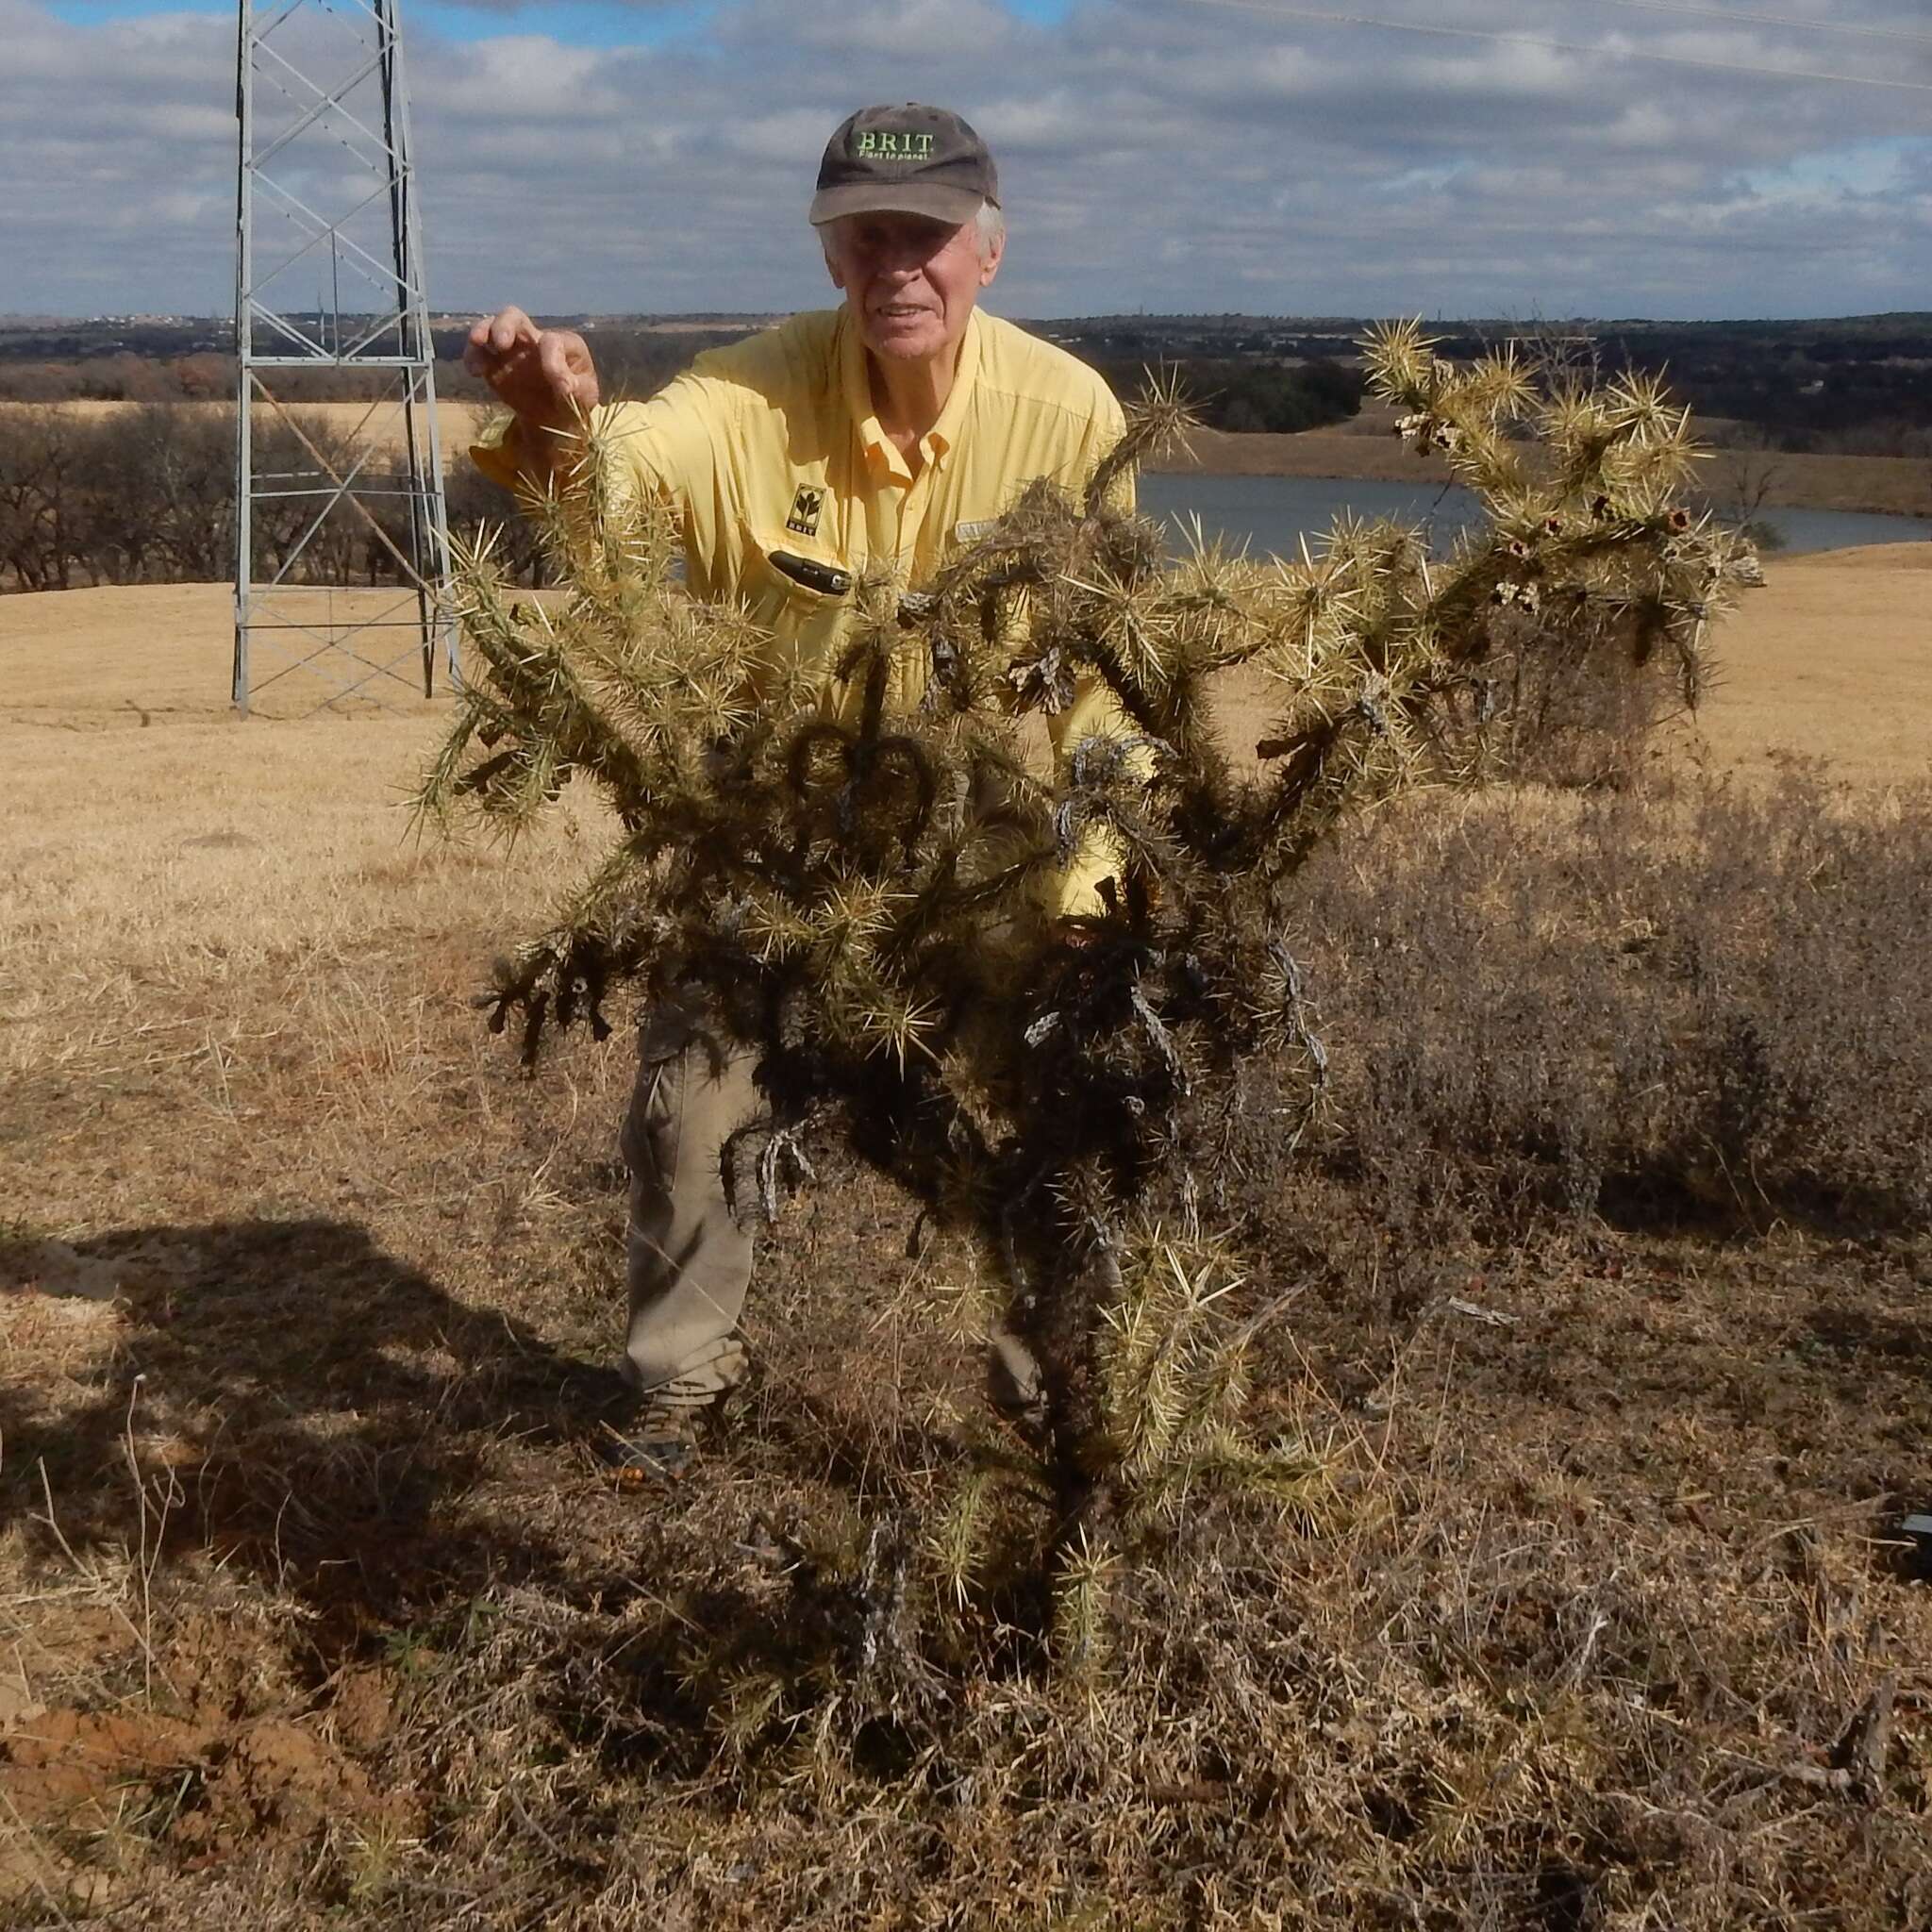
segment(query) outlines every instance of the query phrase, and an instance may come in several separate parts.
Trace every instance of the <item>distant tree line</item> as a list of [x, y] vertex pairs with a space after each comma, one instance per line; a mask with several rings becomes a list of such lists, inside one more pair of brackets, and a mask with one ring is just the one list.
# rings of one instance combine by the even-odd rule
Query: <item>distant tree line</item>
[[[1190, 358], [1163, 364], [1176, 373], [1195, 413], [1208, 428], [1234, 432], [1292, 433], [1346, 421], [1359, 412], [1365, 381], [1360, 370], [1325, 358], [1296, 363], [1271, 360]], [[1148, 362], [1095, 358], [1118, 394], [1131, 395], [1143, 385]]]
[[[1889, 328], [1868, 332], [1854, 324], [1602, 325], [1588, 334], [1595, 367], [1602, 372], [1663, 370], [1676, 397], [1691, 406], [1707, 439], [1722, 444], [1794, 453], [1829, 453], [1911, 458], [1932, 457], [1932, 326], [1915, 327], [1906, 317]], [[1467, 359], [1508, 335], [1505, 330], [1475, 331], [1452, 327], [1442, 334], [1440, 352], [1453, 359]], [[1528, 333], [1545, 342], [1553, 331], [1546, 325]]]
[[[1576, 324], [1593, 345], [1599, 373], [1667, 370], [1674, 391], [1694, 408], [1708, 436], [1779, 450], [1919, 457], [1932, 455], [1932, 316], [1901, 315], [1819, 322]], [[1214, 428], [1296, 430], [1354, 415], [1360, 383], [1346, 351], [1357, 325], [1236, 317], [1098, 318], [1041, 325], [1054, 341], [1104, 370], [1124, 392], [1138, 391], [1143, 368], [1178, 367]], [[223, 400], [234, 395], [234, 363], [225, 336], [207, 324], [122, 323], [0, 330], [0, 400]], [[597, 322], [589, 331], [610, 393], [648, 395], [706, 349], [739, 339], [731, 326], [701, 331], [623, 320]], [[372, 399], [384, 378], [345, 379], [341, 372], [323, 367], [276, 377], [284, 401]], [[460, 367], [463, 330], [452, 325], [435, 331], [438, 395], [482, 401], [485, 390]], [[1445, 324], [1442, 353], [1462, 360], [1525, 330], [1523, 324]], [[1540, 324], [1527, 332], [1546, 343], [1553, 326]]]
[[[1932, 454], [1932, 360], [1890, 359], [1823, 343], [1776, 358], [1764, 354], [1728, 363], [1709, 350], [1669, 364], [1673, 388], [1692, 406], [1711, 440], [1770, 449], [1922, 458]], [[1291, 432], [1346, 420], [1359, 408], [1360, 377], [1350, 365], [1323, 356], [1291, 362], [1279, 355], [1173, 355], [1149, 342], [1144, 355], [1074, 340], [1066, 346], [1101, 369], [1124, 394], [1135, 391], [1147, 367], [1176, 368], [1213, 429]], [[225, 356], [208, 353], [152, 361], [127, 353], [74, 363], [0, 361], [0, 403], [82, 400], [153, 402], [225, 400], [233, 394], [233, 364]], [[647, 396], [687, 366], [701, 348], [732, 339], [633, 334], [615, 329], [593, 340], [610, 393]], [[275, 388], [284, 401], [372, 400], [393, 390], [383, 377], [346, 378], [338, 371], [281, 372]], [[455, 359], [439, 359], [435, 375], [440, 399], [485, 401], [489, 392]], [[1598, 345], [1604, 367], [1654, 368], [1661, 358], [1612, 341]], [[1473, 343], [1451, 342], [1450, 353], [1476, 352]]]
[[[233, 575], [235, 423], [232, 408], [183, 409], [163, 402], [92, 419], [59, 408], [0, 408], [0, 591], [64, 590], [104, 584], [222, 580]], [[317, 505], [311, 496], [258, 501], [253, 525], [256, 573], [272, 576], [293, 558], [291, 581], [375, 584], [400, 580], [397, 559], [369, 523], [341, 507], [303, 544]], [[508, 496], [461, 461], [447, 479], [447, 507], [453, 532], [472, 535], [481, 525], [504, 523], [511, 565], [527, 577], [535, 550]], [[289, 425], [263, 419], [255, 427], [260, 472], [313, 473], [314, 461]], [[340, 475], [355, 460], [349, 441], [325, 418], [296, 410], [302, 432]], [[391, 540], [408, 553], [403, 505], [377, 498], [367, 505]], [[394, 467], [385, 463], [375, 475], [387, 480]]]

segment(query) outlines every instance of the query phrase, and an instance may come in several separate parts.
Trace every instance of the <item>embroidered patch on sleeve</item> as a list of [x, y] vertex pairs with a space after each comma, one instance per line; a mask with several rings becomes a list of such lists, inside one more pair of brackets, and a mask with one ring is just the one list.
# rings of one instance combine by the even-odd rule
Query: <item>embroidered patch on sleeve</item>
[[786, 525], [787, 529], [805, 536], [817, 536], [825, 491], [822, 489], [811, 486], [800, 486], [796, 491]]

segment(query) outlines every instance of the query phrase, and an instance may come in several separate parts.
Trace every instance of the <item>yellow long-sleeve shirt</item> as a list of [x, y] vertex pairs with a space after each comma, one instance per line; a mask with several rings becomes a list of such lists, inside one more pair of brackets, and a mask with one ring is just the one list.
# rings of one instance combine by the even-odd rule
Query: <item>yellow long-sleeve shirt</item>
[[[602, 407], [596, 425], [612, 449], [621, 486], [665, 492], [683, 519], [688, 585], [696, 596], [739, 602], [809, 664], [834, 662], [850, 601], [800, 584], [770, 561], [775, 551], [854, 575], [883, 562], [913, 590], [933, 576], [951, 550], [1008, 508], [1027, 481], [1045, 475], [1077, 491], [1124, 428], [1121, 408], [1099, 375], [1074, 358], [1006, 322], [976, 312], [969, 319], [948, 403], [922, 443], [917, 475], [878, 425], [859, 335], [843, 309], [807, 313], [729, 347], [707, 352], [654, 398]], [[1055, 752], [1120, 724], [1118, 710], [1106, 688], [1090, 682], [1048, 726]], [[1067, 872], [1058, 899], [1063, 914], [1098, 910], [1098, 882], [1114, 869], [1106, 842], [1094, 841]], [[515, 426], [471, 450], [474, 461], [497, 482], [512, 483], [522, 457]], [[915, 703], [924, 670], [917, 653], [905, 654], [898, 699]]]

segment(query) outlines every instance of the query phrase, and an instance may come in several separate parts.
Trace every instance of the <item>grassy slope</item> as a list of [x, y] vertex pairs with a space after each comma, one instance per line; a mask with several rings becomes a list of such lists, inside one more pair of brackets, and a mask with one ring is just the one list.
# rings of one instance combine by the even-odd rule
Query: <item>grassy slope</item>
[[[1257, 1115], [1242, 1198], [1260, 1299], [1295, 1296], [1261, 1361], [1263, 1421], [1327, 1449], [1334, 1493], [1290, 1524], [1201, 1510], [1139, 1598], [1116, 1676], [1086, 1701], [1039, 1676], [1016, 1641], [996, 1672], [880, 1683], [841, 1661], [836, 1609], [786, 1574], [779, 1531], [824, 1539], [916, 1508], [948, 1477], [975, 1368], [949, 1313], [959, 1257], [904, 1257], [905, 1216], [874, 1182], [836, 1169], [767, 1246], [751, 1334], [762, 1375], [701, 1478], [649, 1505], [608, 1490], [582, 1445], [612, 1391], [596, 1369], [616, 1332], [622, 1198], [610, 1154], [628, 1047], [573, 1041], [529, 1084], [465, 1005], [491, 942], [533, 918], [572, 856], [568, 824], [513, 857], [404, 845], [396, 791], [433, 730], [425, 717], [237, 724], [220, 714], [225, 606], [218, 587], [10, 600], [1, 743], [16, 803], [0, 832], [0, 1891], [15, 1923], [208, 1925], [1112, 1924], [1578, 1926], [1924, 1923], [1932, 1599], [1884, 1543], [1901, 1506], [1924, 1507], [1928, 1249], [1880, 1216], [1757, 1198], [1726, 1172], [1683, 1172], [1577, 1222], [1431, 1148], [1419, 1106], [1447, 1089], [1457, 1040], [1491, 1030], [1478, 1062], [1547, 1081], [1595, 1008], [1574, 1008], [1617, 960], [1674, 957], [1673, 919], [1712, 942], [1770, 915], [1748, 879], [1700, 915], [1643, 848], [1693, 824], [1671, 808], [1616, 825], [1563, 802], [1496, 806], [1337, 855], [1309, 942], [1342, 1102], [1365, 1125], [1305, 1166], [1283, 1168]], [[1855, 1718], [1893, 1683], [1890, 1739], [1861, 1757]], [[1841, 974], [1830, 1024], [1849, 1058], [1863, 1013]], [[1760, 618], [1825, 563], [1775, 567]], [[1407, 1068], [1435, 1084], [1398, 1107], [1389, 1078]], [[1430, 1016], [1399, 1004], [1446, 981], [1455, 997]], [[1740, 632], [1726, 714], [1754, 673]], [[1924, 609], [1900, 577], [1892, 622]]]

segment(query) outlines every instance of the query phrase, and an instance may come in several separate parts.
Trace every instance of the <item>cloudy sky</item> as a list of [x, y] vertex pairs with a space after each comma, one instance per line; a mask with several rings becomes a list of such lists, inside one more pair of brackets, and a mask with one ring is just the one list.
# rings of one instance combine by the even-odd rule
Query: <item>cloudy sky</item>
[[[1000, 163], [1013, 240], [993, 306], [1018, 316], [1153, 310], [1535, 317], [1811, 315], [1932, 308], [1932, 8], [1924, 0], [1330, 0], [1291, 8], [1264, 0], [403, 0], [432, 304], [457, 310], [514, 299], [538, 311], [789, 309], [827, 294], [803, 211], [824, 139], [845, 111], [872, 100], [924, 98], [957, 107], [986, 135]], [[218, 312], [233, 308], [233, 0], [0, 0], [0, 312]], [[321, 37], [355, 0], [297, 0]]]

